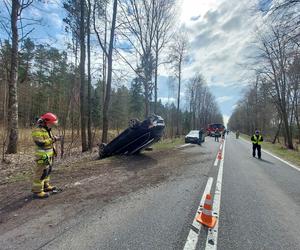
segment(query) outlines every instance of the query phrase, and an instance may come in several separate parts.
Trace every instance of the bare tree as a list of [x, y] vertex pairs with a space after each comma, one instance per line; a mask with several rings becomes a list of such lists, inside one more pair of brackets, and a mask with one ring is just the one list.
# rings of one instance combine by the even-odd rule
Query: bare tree
[[92, 17], [92, 11], [91, 0], [88, 0], [88, 4], [87, 21], [87, 26], [86, 24], [87, 30], [87, 57], [88, 61], [87, 65], [88, 77], [88, 96], [87, 115], [87, 123], [88, 143], [88, 149], [91, 150], [92, 150], [92, 133], [91, 128], [92, 124], [91, 119], [91, 111], [92, 107], [91, 98], [91, 88], [92, 90], [91, 81], [91, 44], [90, 40], [91, 36], [91, 32], [90, 25]]
[[154, 71], [154, 113], [158, 112], [157, 111], [157, 94], [158, 86], [157, 88], [158, 80], [158, 67], [164, 62], [160, 62], [161, 53], [170, 41], [173, 34], [173, 28], [175, 23], [176, 11], [176, 0], [157, 0], [154, 7], [156, 12], [154, 21], [155, 23], [154, 46], [153, 47], [155, 60]]
[[223, 123], [223, 119], [215, 98], [212, 94], [207, 86], [203, 76], [199, 73], [198, 73], [190, 79], [187, 85], [187, 100], [189, 104], [189, 108], [191, 115], [191, 123], [193, 129], [198, 129], [202, 127], [206, 127], [210, 123]]
[[82, 148], [82, 152], [84, 152], [88, 150], [86, 139], [86, 116], [85, 95], [85, 62], [86, 56], [85, 37], [86, 33], [85, 28], [85, 0], [80, 0], [80, 36], [79, 34], [80, 42], [80, 103], [81, 125], [81, 132]]
[[289, 39], [281, 29], [277, 27], [271, 27], [270, 33], [263, 36], [261, 36], [261, 54], [260, 56], [263, 67], [260, 73], [265, 76], [267, 80], [265, 82], [269, 90], [270, 95], [274, 102], [282, 119], [285, 131], [285, 136], [287, 143], [288, 148], [293, 149], [293, 142], [291, 122], [290, 118], [293, 111], [293, 105], [295, 104], [290, 102], [291, 98], [291, 85], [288, 79], [287, 73], [289, 64], [289, 53], [291, 53], [293, 45], [291, 44]]
[[170, 57], [170, 61], [172, 64], [175, 74], [176, 77], [178, 81], [177, 103], [177, 126], [176, 135], [179, 135], [179, 123], [180, 117], [179, 119], [180, 101], [181, 87], [182, 73], [182, 69], [185, 57], [186, 57], [187, 51], [188, 41], [185, 35], [183, 34], [178, 35], [174, 36], [174, 40], [172, 46], [171, 44], [171, 49], [170, 53], [171, 53]]
[[[121, 14], [122, 15], [121, 19], [122, 21], [119, 26], [119, 31], [123, 38], [129, 42], [133, 53], [137, 53], [137, 57], [140, 62], [138, 67], [134, 67], [131, 62], [123, 58], [143, 81], [145, 104], [145, 116], [148, 116], [150, 112], [150, 102], [154, 86], [152, 79], [154, 71], [154, 57], [153, 53], [154, 39], [158, 26], [155, 25], [155, 20], [157, 20], [158, 12], [156, 3], [161, 1], [149, 0], [145, 0], [141, 1], [137, 0], [128, 0], [130, 1], [125, 1], [120, 4]], [[138, 72], [135, 68], [141, 69]]]
[[[17, 92], [18, 72], [18, 56], [19, 38], [18, 23], [21, 19], [22, 11], [28, 7], [32, 4], [33, 0], [22, 1], [16, 0], [12, 0], [11, 7], [10, 17], [12, 38], [11, 39], [12, 43], [11, 54], [11, 60], [9, 82], [9, 87], [8, 92], [9, 90], [8, 101], [8, 129], [9, 139], [7, 148], [6, 153], [17, 153], [18, 133], [18, 96]], [[10, 4], [6, 3], [6, 7]], [[27, 36], [25, 34], [23, 37]]]

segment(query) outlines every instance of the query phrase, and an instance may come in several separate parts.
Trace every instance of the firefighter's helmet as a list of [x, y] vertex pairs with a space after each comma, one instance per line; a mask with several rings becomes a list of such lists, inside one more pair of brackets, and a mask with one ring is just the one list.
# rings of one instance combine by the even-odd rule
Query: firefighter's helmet
[[47, 126], [48, 125], [57, 125], [58, 123], [58, 119], [56, 115], [52, 113], [48, 112], [49, 113], [46, 113], [40, 116], [39, 121], [38, 119], [38, 123], [43, 123]]

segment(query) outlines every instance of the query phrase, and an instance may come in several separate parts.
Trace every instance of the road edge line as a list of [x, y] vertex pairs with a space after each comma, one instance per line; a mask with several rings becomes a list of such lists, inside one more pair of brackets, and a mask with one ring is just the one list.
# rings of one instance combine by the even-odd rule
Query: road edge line
[[198, 241], [198, 237], [201, 230], [202, 225], [196, 221], [197, 215], [198, 217], [198, 212], [203, 208], [205, 200], [206, 194], [211, 192], [210, 191], [213, 183], [213, 177], [209, 177], [207, 181], [206, 186], [203, 193], [200, 203], [197, 209], [197, 211], [192, 224], [192, 228], [194, 228], [199, 231], [197, 232], [196, 232], [192, 229], [190, 229], [186, 242], [184, 248], [184, 250], [190, 250], [195, 249]]
[[[298, 171], [300, 171], [300, 167], [298, 167], [295, 165], [294, 165], [291, 163], [279, 157], [268, 151], [264, 149], [262, 149], [262, 151], [268, 154], [277, 159], [286, 164], [290, 167]], [[247, 139], [242, 138], [240, 139], [249, 144], [252, 144], [246, 140]]]
[[217, 178], [216, 182], [216, 186], [214, 195], [213, 206], [213, 216], [217, 216], [217, 221], [215, 227], [211, 229], [208, 229], [208, 232], [207, 237], [205, 250], [208, 250], [217, 249], [218, 233], [218, 229], [220, 217], [221, 194], [222, 188], [223, 173], [223, 169], [225, 154], [225, 149], [226, 141], [225, 139], [222, 152], [222, 156], [223, 156], [220, 162], [220, 164]]

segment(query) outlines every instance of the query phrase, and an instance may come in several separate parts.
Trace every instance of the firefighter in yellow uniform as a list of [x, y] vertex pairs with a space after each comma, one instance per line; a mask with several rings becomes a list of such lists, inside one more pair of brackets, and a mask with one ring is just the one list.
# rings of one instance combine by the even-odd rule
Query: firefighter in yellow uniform
[[256, 150], [257, 148], [258, 158], [259, 159], [261, 159], [261, 145], [263, 141], [263, 139], [262, 134], [261, 136], [259, 129], [258, 131], [256, 128], [255, 133], [251, 138], [253, 148], [252, 146], [252, 154], [254, 158], [256, 155]]
[[60, 137], [52, 135], [51, 131], [52, 125], [57, 125], [58, 121], [57, 116], [51, 113], [46, 113], [39, 118], [35, 127], [32, 132], [32, 137], [36, 145], [35, 157], [36, 165], [34, 172], [33, 182], [32, 187], [32, 191], [35, 198], [45, 198], [49, 197], [49, 192], [56, 190], [56, 186], [51, 186], [49, 182], [52, 169], [53, 157], [57, 156], [56, 155], [54, 144], [56, 141], [60, 140]]

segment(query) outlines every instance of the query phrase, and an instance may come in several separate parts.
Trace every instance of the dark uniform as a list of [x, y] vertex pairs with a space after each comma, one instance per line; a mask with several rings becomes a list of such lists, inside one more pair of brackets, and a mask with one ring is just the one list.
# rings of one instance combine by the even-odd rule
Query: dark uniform
[[258, 153], [258, 158], [261, 159], [261, 145], [263, 141], [263, 137], [258, 133], [260, 132], [255, 132], [255, 134], [251, 137], [252, 145], [253, 146], [252, 149], [253, 149], [252, 152], [253, 157], [257, 156], [256, 155], [256, 148]]
[[217, 128], [215, 131], [215, 141], [219, 142], [219, 138], [221, 135], [219, 130]]

